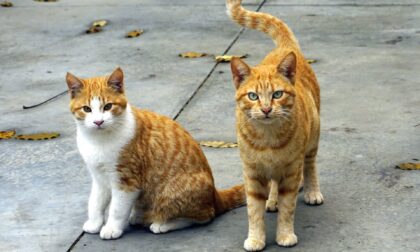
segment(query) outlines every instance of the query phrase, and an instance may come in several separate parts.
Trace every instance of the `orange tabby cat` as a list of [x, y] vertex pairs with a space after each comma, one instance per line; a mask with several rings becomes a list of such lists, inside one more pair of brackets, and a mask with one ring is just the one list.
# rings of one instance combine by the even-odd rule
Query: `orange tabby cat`
[[[291, 30], [280, 20], [268, 14], [248, 11], [242, 8], [240, 0], [227, 0], [228, 13], [232, 19], [243, 26], [259, 30], [269, 34], [274, 40], [276, 47], [257, 67], [250, 67], [244, 62], [238, 58], [233, 59], [231, 63], [233, 78], [236, 89], [236, 101], [237, 135], [241, 158], [244, 166], [244, 175], [248, 209], [249, 227], [248, 237], [244, 243], [244, 248], [249, 251], [256, 251], [261, 250], [265, 247], [264, 212], [266, 203], [268, 209], [279, 208], [276, 239], [279, 246], [294, 246], [297, 242], [297, 237], [294, 232], [294, 215], [300, 182], [304, 176], [305, 203], [313, 205], [323, 204], [323, 198], [319, 187], [315, 163], [320, 133], [320, 121], [319, 117], [320, 105], [319, 87], [315, 76], [311, 68], [300, 51], [298, 43]], [[271, 191], [267, 202], [269, 184], [271, 179]]]
[[[99, 77], [87, 79], [80, 79], [69, 73], [66, 78], [71, 96], [70, 108], [77, 124], [77, 142], [79, 150], [92, 177], [92, 186], [88, 209], [88, 218], [83, 227], [84, 232], [100, 234], [101, 239], [114, 239], [120, 237], [128, 223], [150, 225], [150, 230], [155, 233], [162, 233], [186, 227], [194, 223], [206, 223], [219, 214], [245, 203], [243, 184], [223, 191], [217, 191], [214, 186], [213, 177], [208, 163], [201, 149], [189, 134], [176, 122], [168, 118], [149, 111], [141, 110], [129, 105], [124, 94], [123, 73], [119, 67], [108, 77]], [[109, 203], [109, 215], [104, 226], [104, 213]]]

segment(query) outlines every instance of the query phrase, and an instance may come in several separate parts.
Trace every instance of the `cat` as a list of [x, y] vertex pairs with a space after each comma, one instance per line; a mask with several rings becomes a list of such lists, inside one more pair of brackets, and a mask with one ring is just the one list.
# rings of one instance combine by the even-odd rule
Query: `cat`
[[268, 14], [249, 11], [244, 9], [241, 5], [242, 0], [226, 0], [227, 14], [237, 23], [245, 27], [259, 30], [271, 36], [276, 46], [258, 66], [250, 67], [240, 58], [234, 58], [231, 62], [233, 81], [236, 88], [236, 128], [241, 160], [243, 164], [249, 226], [248, 236], [244, 243], [244, 248], [248, 251], [261, 251], [265, 246], [264, 209], [270, 210], [279, 209], [277, 224], [276, 241], [278, 245], [288, 247], [296, 245], [298, 240], [294, 232], [294, 216], [300, 181], [304, 180], [304, 199], [307, 204], [314, 205], [323, 204], [324, 198], [320, 191], [315, 163], [320, 133], [320, 92], [316, 77], [314, 73], [302, 54], [297, 40], [292, 32], [284, 22]]
[[[217, 215], [245, 204], [244, 186], [240, 185], [219, 192], [215, 188], [212, 173], [203, 152], [187, 131], [176, 122], [164, 116], [134, 107], [129, 104], [124, 92], [124, 73], [118, 67], [110, 76], [81, 79], [68, 72], [66, 78], [70, 96], [70, 109], [77, 124], [77, 146], [91, 176], [92, 184], [88, 207], [88, 219], [83, 226], [83, 230], [88, 233], [100, 233], [101, 239], [115, 239], [120, 237], [128, 223], [147, 225], [153, 233], [165, 233], [169, 231], [184, 228], [196, 223], [207, 223]], [[105, 210], [109, 204], [108, 218], [105, 225]]]

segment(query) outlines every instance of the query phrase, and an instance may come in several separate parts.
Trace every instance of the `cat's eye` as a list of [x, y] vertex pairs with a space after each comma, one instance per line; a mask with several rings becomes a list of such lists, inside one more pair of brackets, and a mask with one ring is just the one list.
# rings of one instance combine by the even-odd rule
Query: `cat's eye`
[[84, 112], [89, 113], [92, 111], [90, 107], [88, 106], [83, 106], [82, 108]]
[[258, 99], [258, 95], [257, 94], [253, 92], [249, 92], [248, 95], [249, 99], [253, 101], [257, 100]]
[[282, 97], [283, 93], [283, 91], [275, 91], [272, 96], [274, 99], [280, 99], [278, 98]]
[[112, 103], [108, 103], [104, 106], [103, 110], [104, 108], [104, 111], [110, 110], [112, 107]]

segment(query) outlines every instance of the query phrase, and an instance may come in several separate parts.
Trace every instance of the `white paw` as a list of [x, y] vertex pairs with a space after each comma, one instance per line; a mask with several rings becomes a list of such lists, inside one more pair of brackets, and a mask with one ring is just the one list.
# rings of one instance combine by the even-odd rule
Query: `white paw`
[[253, 238], [247, 238], [244, 243], [244, 249], [247, 251], [259, 251], [263, 250], [265, 246], [265, 242], [264, 241]]
[[142, 223], [142, 219], [141, 215], [134, 213], [134, 214], [132, 213], [129, 218], [129, 224], [132, 225], [140, 225], [144, 223]]
[[152, 223], [150, 226], [150, 231], [154, 233], [155, 234], [165, 233], [169, 231], [170, 229], [169, 225], [168, 225], [164, 223], [163, 224], [161, 223]]
[[323, 196], [320, 191], [312, 191], [308, 192], [305, 192], [304, 197], [305, 203], [309, 205], [319, 205], [323, 204], [324, 200]]
[[83, 226], [83, 231], [89, 233], [94, 234], [99, 233], [103, 224], [103, 221], [101, 220], [97, 221], [89, 220], [85, 222]]
[[293, 233], [284, 233], [286, 234], [281, 234], [277, 237], [276, 241], [279, 246], [287, 247], [291, 247], [296, 245], [298, 241], [297, 236]]
[[276, 212], [277, 210], [277, 201], [273, 200], [267, 200], [266, 203], [266, 211], [271, 212]]
[[107, 225], [103, 226], [100, 232], [100, 238], [103, 239], [107, 240], [112, 239], [116, 239], [122, 236], [123, 232], [123, 230], [122, 229], [118, 229], [114, 227], [108, 226], [110, 225]]

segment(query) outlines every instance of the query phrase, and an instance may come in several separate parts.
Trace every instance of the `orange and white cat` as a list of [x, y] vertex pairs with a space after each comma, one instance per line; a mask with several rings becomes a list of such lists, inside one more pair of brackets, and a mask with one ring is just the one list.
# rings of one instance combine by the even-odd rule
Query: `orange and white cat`
[[314, 73], [302, 54], [297, 41], [292, 32], [284, 22], [268, 14], [248, 11], [241, 6], [241, 0], [227, 0], [227, 8], [229, 16], [236, 22], [243, 26], [261, 31], [270, 35], [276, 44], [276, 48], [266, 56], [260, 64], [254, 67], [249, 66], [239, 58], [234, 58], [231, 63], [233, 78], [236, 89], [236, 123], [237, 135], [241, 158], [243, 162], [249, 225], [248, 237], [244, 243], [244, 248], [249, 251], [255, 251], [262, 250], [265, 246], [264, 211], [278, 208], [279, 212], [278, 216], [276, 240], [279, 246], [294, 246], [297, 242], [297, 237], [294, 232], [294, 216], [299, 185], [304, 178], [305, 203], [312, 205], [318, 205], [323, 203], [323, 196], [320, 191], [315, 163], [320, 133], [320, 93], [318, 84]]
[[[153, 233], [163, 233], [173, 230], [183, 228], [195, 223], [205, 223], [211, 220], [217, 215], [246, 203], [243, 185], [220, 191], [215, 190], [213, 178], [209, 165], [201, 149], [189, 134], [176, 122], [168, 118], [149, 111], [137, 109], [129, 104], [124, 94], [123, 73], [119, 67], [108, 77], [98, 77], [81, 80], [68, 72], [66, 79], [71, 97], [70, 108], [77, 124], [77, 145], [81, 155], [86, 164], [92, 178], [91, 193], [88, 206], [88, 220], [84, 223], [83, 230], [89, 233], [100, 233], [101, 239], [114, 239], [121, 236], [127, 223], [148, 225]], [[108, 218], [105, 225], [105, 210], [109, 204]]]

